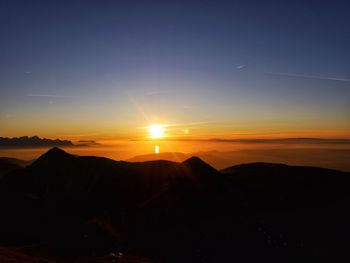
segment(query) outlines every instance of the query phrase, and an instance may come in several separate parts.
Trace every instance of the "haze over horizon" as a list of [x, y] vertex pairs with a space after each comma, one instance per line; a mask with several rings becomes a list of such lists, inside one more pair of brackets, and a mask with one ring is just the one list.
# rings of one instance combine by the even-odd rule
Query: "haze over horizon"
[[349, 4], [345, 1], [320, 2], [310, 1], [231, 1], [153, 1], [149, 2], [139, 1], [14, 1], [0, 2], [1, 59], [0, 64], [0, 137], [11, 137], [24, 135], [75, 140], [85, 139], [126, 141], [148, 139], [147, 127], [158, 123], [165, 127], [165, 139], [222, 139], [312, 137], [323, 138], [350, 138], [350, 71]]

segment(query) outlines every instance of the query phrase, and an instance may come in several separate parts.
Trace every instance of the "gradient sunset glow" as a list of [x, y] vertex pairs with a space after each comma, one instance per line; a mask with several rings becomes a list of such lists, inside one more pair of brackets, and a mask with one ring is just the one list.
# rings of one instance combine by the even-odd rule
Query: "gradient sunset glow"
[[0, 0], [0, 263], [47, 262], [219, 263], [232, 262], [350, 262], [350, 217], [347, 209], [350, 200], [350, 0], [315, 1], [311, 0]]
[[96, 1], [3, 1], [0, 5], [1, 54], [0, 67], [0, 137], [35, 136], [73, 140], [94, 140], [105, 145], [121, 145], [153, 152], [156, 144], [166, 151], [205, 148], [202, 141], [219, 139], [221, 143], [236, 140], [297, 138], [350, 139], [350, 61], [348, 29], [350, 25], [347, 4], [340, 2], [318, 3], [301, 1], [269, 2], [262, 1], [217, 3], [204, 1], [169, 2], [155, 1], [151, 5], [142, 1], [135, 4], [124, 1], [105, 1], [101, 4]]

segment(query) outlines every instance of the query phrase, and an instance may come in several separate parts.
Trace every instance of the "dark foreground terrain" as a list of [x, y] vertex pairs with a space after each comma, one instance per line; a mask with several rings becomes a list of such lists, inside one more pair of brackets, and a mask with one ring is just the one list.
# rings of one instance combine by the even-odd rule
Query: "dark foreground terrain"
[[34, 162], [26, 167], [12, 159], [1, 159], [0, 174], [0, 262], [341, 262], [350, 260], [350, 217], [349, 213], [350, 195], [350, 173], [318, 168], [291, 166], [280, 164], [256, 163], [235, 166], [218, 171], [194, 156], [181, 163], [160, 160], [136, 163], [114, 161], [106, 158], [73, 156], [57, 148], [53, 148]]

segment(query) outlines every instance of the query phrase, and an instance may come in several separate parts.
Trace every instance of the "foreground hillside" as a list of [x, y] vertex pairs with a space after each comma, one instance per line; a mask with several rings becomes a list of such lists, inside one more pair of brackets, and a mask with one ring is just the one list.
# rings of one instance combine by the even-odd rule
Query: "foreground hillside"
[[6, 170], [0, 180], [0, 243], [3, 247], [0, 253], [3, 257], [13, 255], [13, 262], [24, 262], [19, 257], [44, 258], [53, 262], [84, 262], [104, 260], [115, 260], [121, 262], [128, 257], [129, 262], [159, 261], [164, 262], [259, 262], [307, 262], [346, 257], [350, 244], [349, 204], [350, 198], [350, 178], [348, 173], [318, 168], [290, 166], [279, 164], [258, 163], [234, 166], [219, 172], [198, 158], [192, 157], [180, 163], [161, 160], [135, 163], [111, 160], [106, 158], [77, 156], [71, 155], [57, 148], [53, 148], [30, 165]]

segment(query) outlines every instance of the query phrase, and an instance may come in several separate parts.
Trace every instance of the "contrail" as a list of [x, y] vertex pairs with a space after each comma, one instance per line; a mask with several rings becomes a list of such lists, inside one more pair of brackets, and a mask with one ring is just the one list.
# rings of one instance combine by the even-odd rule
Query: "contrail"
[[57, 95], [47, 94], [29, 94], [26, 96], [31, 97], [38, 97], [53, 98], [69, 98], [70, 96]]
[[285, 76], [289, 77], [304, 78], [312, 79], [327, 80], [337, 81], [346, 82], [350, 82], [350, 80], [345, 78], [326, 77], [324, 76], [307, 75], [299, 74], [288, 73], [278, 72], [277, 72], [268, 72], [266, 73], [272, 75]]

